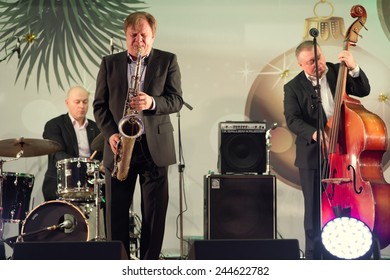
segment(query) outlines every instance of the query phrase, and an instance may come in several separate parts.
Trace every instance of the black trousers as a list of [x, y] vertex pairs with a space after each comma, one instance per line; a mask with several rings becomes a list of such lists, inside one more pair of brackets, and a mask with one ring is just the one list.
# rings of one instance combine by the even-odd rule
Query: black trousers
[[321, 210], [320, 197], [318, 197], [321, 193], [321, 187], [319, 182], [318, 171], [317, 169], [306, 169], [300, 168], [299, 170], [302, 190], [304, 199], [304, 219], [305, 241], [305, 259], [313, 259], [315, 249], [318, 243], [320, 236], [320, 223], [318, 214], [319, 214]]
[[130, 231], [129, 212], [133, 199], [137, 178], [139, 178], [140, 191], [141, 195], [141, 216], [142, 220], [140, 244], [140, 259], [158, 259], [161, 251], [164, 236], [166, 215], [167, 211], [169, 195], [168, 194], [168, 167], [157, 167], [151, 158], [144, 134], [135, 143], [132, 158], [128, 175], [126, 180], [120, 181], [112, 177], [110, 172], [106, 172], [106, 206], [107, 238], [110, 240], [117, 240], [122, 241], [129, 257], [130, 257], [130, 249], [129, 247], [130, 239], [129, 235]]

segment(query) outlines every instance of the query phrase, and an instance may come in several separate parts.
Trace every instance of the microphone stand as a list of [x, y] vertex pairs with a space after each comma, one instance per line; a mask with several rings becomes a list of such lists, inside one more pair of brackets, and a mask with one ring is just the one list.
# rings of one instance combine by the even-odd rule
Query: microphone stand
[[[26, 233], [22, 233], [16, 236], [10, 237], [6, 239], [4, 239], [4, 242], [10, 246], [12, 249], [14, 243], [22, 242], [23, 237], [27, 237], [38, 234], [44, 232], [51, 231], [55, 231], [61, 229], [61, 226], [59, 225], [51, 225], [53, 226], [44, 227], [37, 230]], [[14, 240], [16, 241], [11, 241]]]
[[[317, 162], [318, 174], [317, 172], [318, 185], [314, 187], [313, 196], [313, 225], [315, 245], [319, 246], [320, 245], [316, 242], [320, 242], [321, 224], [321, 210], [322, 206], [321, 202], [322, 184], [322, 140], [326, 140], [320, 136], [324, 136], [323, 123], [322, 105], [321, 94], [321, 87], [319, 81], [318, 65], [317, 52], [317, 43], [316, 36], [319, 34], [314, 32], [313, 37], [313, 42], [315, 62], [316, 76], [316, 84], [314, 87], [316, 94], [313, 98], [317, 100], [317, 157]], [[317, 250], [316, 249], [314, 253], [315, 255]]]
[[[183, 174], [185, 166], [184, 161], [184, 159], [182, 163], [183, 154], [182, 156], [181, 130], [180, 121], [180, 112], [181, 111], [177, 112], [178, 122], [178, 136], [179, 158], [178, 170], [179, 174], [179, 228], [180, 250], [180, 259], [184, 259], [184, 249], [183, 228], [183, 203], [184, 187], [183, 183], [184, 179]], [[184, 105], [190, 110], [194, 109], [193, 108], [192, 106], [185, 102], [184, 101]]]

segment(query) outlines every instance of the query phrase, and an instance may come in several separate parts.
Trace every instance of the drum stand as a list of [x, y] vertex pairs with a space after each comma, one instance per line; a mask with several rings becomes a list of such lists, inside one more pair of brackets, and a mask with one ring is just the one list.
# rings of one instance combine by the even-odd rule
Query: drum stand
[[100, 229], [100, 216], [101, 196], [100, 197], [101, 190], [101, 185], [103, 184], [104, 180], [105, 179], [99, 179], [99, 175], [100, 173], [98, 169], [94, 171], [94, 191], [95, 197], [96, 217], [96, 233], [95, 238], [90, 241], [105, 241], [105, 238], [101, 236]]

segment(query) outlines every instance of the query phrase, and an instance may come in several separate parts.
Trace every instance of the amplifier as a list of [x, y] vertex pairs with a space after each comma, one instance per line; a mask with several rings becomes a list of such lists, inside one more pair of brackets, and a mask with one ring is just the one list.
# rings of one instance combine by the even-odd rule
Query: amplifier
[[222, 174], [263, 174], [266, 169], [266, 141], [265, 137], [266, 131], [266, 122], [237, 122], [229, 121], [227, 122], [221, 122], [219, 125], [218, 146], [219, 144], [218, 168], [218, 172]]
[[276, 177], [272, 175], [230, 175], [213, 174], [204, 176], [204, 239], [257, 239], [261, 238], [276, 239]]

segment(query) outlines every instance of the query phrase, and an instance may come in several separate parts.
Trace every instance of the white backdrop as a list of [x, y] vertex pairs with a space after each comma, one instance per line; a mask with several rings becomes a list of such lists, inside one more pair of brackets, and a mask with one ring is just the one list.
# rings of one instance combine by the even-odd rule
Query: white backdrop
[[[284, 0], [269, 1], [261, 0], [224, 1], [220, 0], [210, 2], [205, 0], [191, 1], [169, 0], [161, 1], [151, 0], [146, 2], [149, 7], [147, 11], [155, 16], [158, 23], [155, 47], [176, 53], [181, 68], [184, 98], [194, 109], [190, 110], [184, 107], [180, 114], [182, 143], [185, 163], [184, 185], [187, 210], [184, 214], [184, 236], [203, 236], [203, 176], [209, 172], [217, 172], [218, 148], [218, 123], [227, 120], [241, 121], [248, 120], [245, 110], [249, 93], [254, 82], [262, 71], [271, 61], [295, 47], [302, 39], [305, 19], [314, 17], [313, 8], [318, 1], [298, 0], [294, 1]], [[39, 91], [32, 72], [29, 84], [24, 88], [24, 78], [15, 83], [18, 59], [15, 55], [9, 62], [0, 63], [0, 118], [1, 124], [0, 139], [16, 138], [22, 136], [28, 138], [41, 138], [45, 121], [65, 112], [65, 91], [52, 86], [52, 93], [48, 92], [42, 80]], [[367, 108], [376, 112], [388, 122], [390, 118], [388, 111], [388, 102], [378, 102], [379, 93], [389, 94], [388, 72], [390, 65], [389, 39], [382, 27], [375, 0], [364, 0], [359, 2], [367, 9], [367, 31], [362, 31], [363, 37], [357, 42], [360, 50], [354, 53], [359, 64], [365, 69], [373, 88], [371, 96], [362, 101]], [[277, 179], [277, 231], [284, 238], [296, 238], [304, 250], [303, 219], [303, 203], [301, 190], [282, 178]], [[167, 255], [178, 256], [180, 244], [177, 236], [177, 217], [179, 213], [179, 175], [177, 164], [170, 168], [170, 200], [163, 251]], [[48, 157], [41, 156], [4, 163], [3, 171], [32, 173], [35, 177], [32, 202], [32, 209], [43, 201], [41, 187]], [[346, 29], [353, 21], [348, 11], [356, 3], [352, 0], [333, 0], [334, 16], [344, 18]], [[281, 112], [283, 92], [274, 90], [269, 93], [264, 106], [274, 108], [276, 112]], [[96, 80], [85, 73], [83, 81], [78, 81], [92, 92], [91, 105]], [[177, 140], [178, 134], [178, 115], [172, 115]], [[139, 196], [138, 192], [135, 197], [135, 210], [138, 214]], [[89, 70], [97, 74], [98, 68], [91, 63]], [[336, 61], [333, 52], [327, 56], [328, 60]], [[275, 135], [271, 139], [276, 142], [284, 142]], [[92, 106], [88, 115], [92, 119]], [[11, 229], [5, 235], [13, 235]], [[322, 13], [330, 13], [326, 8]], [[388, 254], [386, 248], [382, 254]], [[276, 120], [267, 119], [270, 123]], [[386, 169], [384, 175], [389, 176]]]

